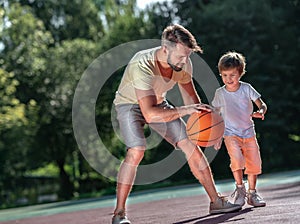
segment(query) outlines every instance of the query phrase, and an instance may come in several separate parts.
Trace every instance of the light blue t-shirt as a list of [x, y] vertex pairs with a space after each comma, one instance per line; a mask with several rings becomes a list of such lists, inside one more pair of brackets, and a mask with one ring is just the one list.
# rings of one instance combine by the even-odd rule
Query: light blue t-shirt
[[230, 92], [226, 90], [225, 86], [220, 87], [216, 90], [212, 105], [217, 108], [220, 108], [221, 114], [224, 120], [225, 124], [225, 131], [224, 136], [238, 136], [244, 138], [249, 138], [254, 136], [255, 132], [254, 123], [251, 116], [253, 112], [253, 106], [252, 101], [254, 101], [261, 97], [261, 96], [250, 84], [240, 81], [240, 88], [234, 92]]

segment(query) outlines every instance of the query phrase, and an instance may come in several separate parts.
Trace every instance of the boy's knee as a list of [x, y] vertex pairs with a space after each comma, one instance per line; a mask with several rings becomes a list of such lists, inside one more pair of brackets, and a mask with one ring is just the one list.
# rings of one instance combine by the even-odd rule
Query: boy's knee
[[242, 161], [234, 161], [236, 162], [231, 162], [230, 167], [232, 172], [239, 170], [243, 170], [245, 167], [245, 163]]
[[262, 173], [262, 169], [261, 166], [257, 165], [257, 166], [250, 167], [246, 167], [245, 170], [245, 172], [244, 173], [248, 175], [248, 174], [257, 175], [261, 174]]

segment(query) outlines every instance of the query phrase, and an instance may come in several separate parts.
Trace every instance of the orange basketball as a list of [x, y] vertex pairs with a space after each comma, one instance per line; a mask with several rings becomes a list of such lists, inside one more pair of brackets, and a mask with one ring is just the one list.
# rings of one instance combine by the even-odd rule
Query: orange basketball
[[187, 122], [186, 129], [188, 137], [194, 144], [204, 147], [207, 147], [212, 146], [217, 143], [219, 139], [223, 136], [225, 128], [224, 122], [222, 118], [218, 113], [214, 112], [210, 112], [204, 111], [205, 112], [200, 112], [194, 113], [189, 117]]

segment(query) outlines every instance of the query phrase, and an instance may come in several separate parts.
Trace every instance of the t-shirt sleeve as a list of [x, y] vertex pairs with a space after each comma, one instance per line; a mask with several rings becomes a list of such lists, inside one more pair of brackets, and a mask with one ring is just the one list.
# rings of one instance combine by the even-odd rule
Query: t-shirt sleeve
[[153, 88], [152, 86], [153, 74], [152, 70], [151, 69], [148, 65], [143, 62], [139, 61], [140, 62], [132, 62], [129, 67], [129, 73], [132, 77], [131, 78], [133, 87], [137, 89], [144, 90], [149, 90]]
[[214, 98], [213, 98], [212, 102], [212, 106], [218, 108], [216, 107], [221, 107], [221, 96], [220, 89], [217, 89], [215, 92]]
[[260, 95], [249, 83], [248, 87], [249, 95], [251, 100], [254, 101], [261, 97], [261, 93]]

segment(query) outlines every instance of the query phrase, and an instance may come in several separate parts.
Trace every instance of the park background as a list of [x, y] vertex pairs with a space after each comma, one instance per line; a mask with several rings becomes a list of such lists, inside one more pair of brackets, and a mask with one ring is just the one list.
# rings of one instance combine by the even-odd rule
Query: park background
[[[179, 23], [192, 31], [204, 52], [201, 56], [218, 78], [217, 63], [219, 56], [229, 50], [235, 50], [244, 54], [247, 60], [247, 72], [243, 80], [251, 83], [261, 94], [268, 107], [268, 112], [264, 121], [255, 120], [258, 140], [261, 148], [264, 174], [288, 170], [299, 169], [300, 154], [299, 149], [300, 134], [299, 129], [299, 79], [298, 75], [300, 44], [300, 9], [298, 0], [177, 0], [153, 3], [142, 9], [138, 8], [135, 0], [2, 0], [0, 11], [0, 160], [0, 208], [6, 208], [54, 201], [69, 200], [106, 195], [115, 193], [115, 183], [95, 171], [82, 156], [74, 138], [72, 126], [72, 102], [77, 83], [85, 70], [93, 60], [106, 51], [123, 43], [130, 41], [145, 39], [159, 39], [163, 28], [171, 23]], [[111, 123], [111, 110], [113, 98], [122, 74], [122, 69], [106, 82], [99, 95], [96, 106], [96, 121], [100, 137], [112, 154], [121, 159], [124, 157], [124, 145], [114, 133]], [[134, 187], [134, 191], [150, 188], [191, 183], [196, 182], [186, 165], [172, 176], [158, 183]], [[211, 163], [215, 179], [232, 178], [229, 166], [229, 158], [223, 145], [216, 157]], [[164, 141], [159, 145], [146, 153], [143, 164], [151, 164], [167, 156], [174, 148]], [[198, 85], [198, 92], [202, 92]]]

